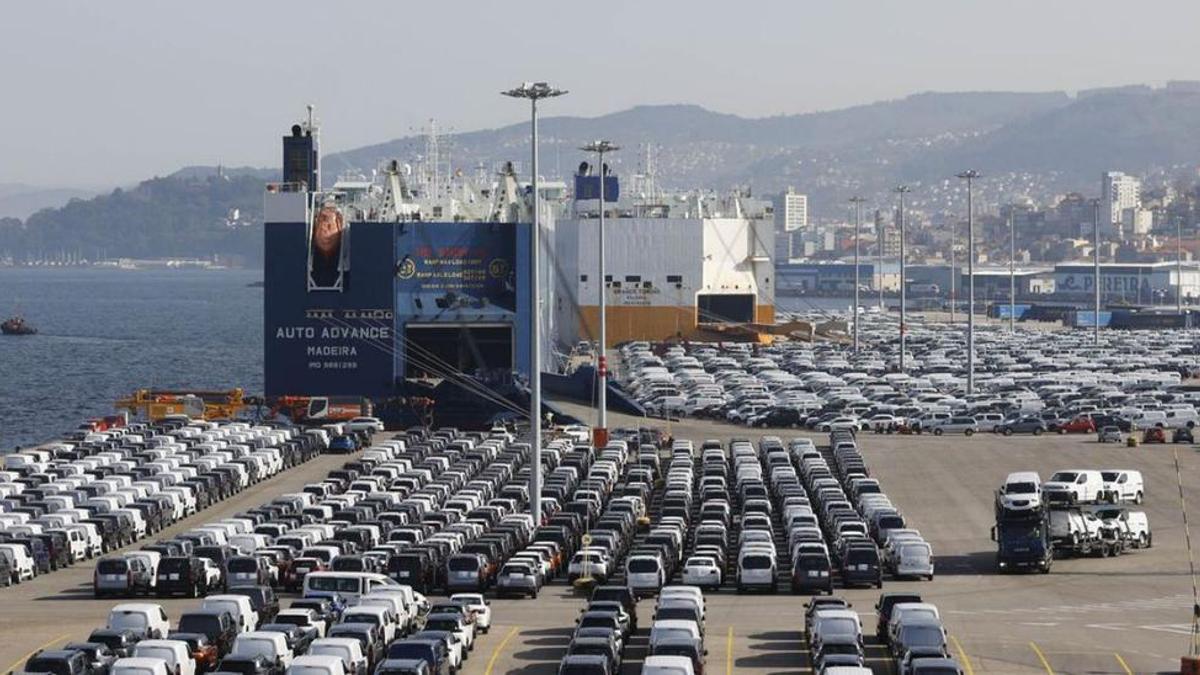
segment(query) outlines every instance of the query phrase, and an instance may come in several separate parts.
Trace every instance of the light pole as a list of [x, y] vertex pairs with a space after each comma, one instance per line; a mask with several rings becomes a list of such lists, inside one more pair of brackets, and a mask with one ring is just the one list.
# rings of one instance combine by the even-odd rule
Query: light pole
[[952, 326], [956, 323], [956, 293], [959, 274], [957, 273], [956, 260], [957, 228], [957, 224], [953, 221], [951, 225], [950, 272], [950, 286], [949, 290], [950, 308], [950, 322]]
[[1010, 205], [1008, 217], [1008, 224], [1010, 232], [1010, 262], [1009, 266], [1010, 278], [1010, 315], [1009, 319], [1010, 327], [1010, 332], [1015, 333], [1015, 229], [1014, 220], [1012, 216], [1012, 210]]
[[859, 351], [859, 325], [860, 283], [860, 241], [861, 219], [861, 208], [866, 199], [857, 195], [848, 200], [854, 205], [855, 211], [854, 265], [855, 269], [854, 282], [854, 300], [852, 312], [853, 330], [853, 350], [856, 355]]
[[531, 188], [533, 196], [533, 213], [529, 252], [530, 276], [530, 341], [530, 361], [529, 370], [530, 392], [530, 414], [532, 433], [532, 451], [530, 479], [530, 508], [535, 527], [542, 523], [541, 498], [541, 388], [540, 383], [541, 361], [540, 252], [540, 197], [539, 190], [537, 102], [542, 99], [565, 95], [567, 91], [554, 88], [544, 82], [525, 82], [519, 87], [501, 92], [505, 96], [527, 99], [531, 102]]
[[893, 189], [899, 196], [899, 252], [900, 318], [899, 330], [900, 340], [899, 371], [905, 373], [906, 329], [906, 272], [905, 249], [906, 245], [905, 230], [905, 195], [911, 192], [911, 188], [905, 185], [900, 185]]
[[1093, 225], [1094, 233], [1093, 270], [1094, 296], [1094, 343], [1098, 348], [1100, 340], [1100, 320], [1101, 298], [1100, 284], [1101, 282], [1100, 261], [1100, 200], [1096, 198], [1093, 202]]
[[1183, 310], [1183, 288], [1182, 265], [1182, 233], [1181, 218], [1176, 218], [1177, 232], [1177, 249], [1176, 274], [1177, 313], [1182, 316]]
[[874, 277], [877, 284], [878, 298], [878, 308], [881, 314], [884, 310], [883, 267], [884, 259], [885, 223], [881, 215], [880, 210], [876, 209], [875, 213], [876, 221], [877, 252], [878, 264]]
[[607, 443], [607, 410], [606, 317], [605, 248], [605, 170], [604, 153], [617, 151], [619, 147], [606, 140], [597, 140], [581, 148], [582, 151], [598, 153], [597, 171], [599, 175], [598, 268], [599, 308], [598, 331], [599, 348], [598, 363], [598, 379], [599, 383], [598, 412], [599, 441]]
[[975, 384], [974, 324], [975, 320], [974, 307], [974, 256], [973, 185], [974, 179], [979, 178], [981, 174], [973, 169], [957, 174], [957, 178], [967, 180], [968, 198], [968, 217], [967, 224], [968, 228], [967, 247], [968, 269], [968, 320], [967, 343], [967, 392], [969, 396], [974, 394]]

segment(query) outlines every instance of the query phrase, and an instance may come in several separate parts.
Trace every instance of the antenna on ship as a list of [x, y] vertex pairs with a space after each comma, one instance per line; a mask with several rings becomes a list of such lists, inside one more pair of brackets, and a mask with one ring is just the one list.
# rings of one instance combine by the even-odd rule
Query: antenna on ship
[[321, 159], [319, 147], [319, 131], [315, 116], [315, 105], [310, 103], [306, 105], [307, 116], [306, 121], [306, 130], [313, 139], [313, 153], [315, 157], [315, 174], [313, 191], [318, 193], [321, 189]]

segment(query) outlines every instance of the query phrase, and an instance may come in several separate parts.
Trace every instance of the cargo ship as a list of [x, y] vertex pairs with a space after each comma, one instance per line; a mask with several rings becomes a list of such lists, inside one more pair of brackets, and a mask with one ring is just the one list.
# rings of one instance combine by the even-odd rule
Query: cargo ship
[[[264, 392], [269, 405], [281, 399], [364, 400], [391, 425], [434, 423], [472, 428], [489, 426], [496, 417], [523, 413], [529, 403], [520, 373], [528, 373], [530, 312], [528, 253], [533, 201], [510, 164], [493, 180], [446, 171], [435, 150], [415, 166], [389, 160], [371, 176], [345, 175], [325, 187], [320, 172], [319, 129], [311, 115], [283, 137], [283, 181], [267, 185], [264, 197], [265, 232], [264, 287]], [[542, 220], [546, 241], [553, 237], [553, 210], [547, 205]], [[546, 259], [542, 278], [550, 278], [552, 261]], [[554, 289], [548, 289], [545, 302], [555, 302]], [[539, 348], [551, 353], [549, 337]], [[551, 325], [544, 325], [543, 335], [553, 334]]]
[[[420, 162], [389, 160], [368, 174], [345, 174], [326, 186], [322, 180], [319, 127], [310, 115], [283, 137], [283, 180], [267, 185], [264, 197], [264, 372], [266, 400], [360, 398], [394, 425], [433, 420], [437, 425], [488, 426], [497, 416], [522, 416], [527, 408], [526, 384], [531, 360], [530, 247], [534, 198], [510, 162], [493, 174], [455, 170], [441, 157], [436, 130], [431, 130]], [[630, 340], [755, 338], [755, 328], [773, 325], [773, 223], [764, 202], [746, 195], [668, 194], [656, 189], [646, 172], [633, 176], [634, 190], [623, 198], [617, 176], [606, 176], [607, 251], [611, 266], [601, 282], [597, 268], [598, 184], [585, 163], [575, 177], [573, 191], [562, 181], [539, 181], [541, 242], [540, 358], [553, 374], [561, 373], [575, 345], [596, 342], [600, 293], [608, 296], [608, 347]], [[729, 331], [750, 326], [748, 335]]]

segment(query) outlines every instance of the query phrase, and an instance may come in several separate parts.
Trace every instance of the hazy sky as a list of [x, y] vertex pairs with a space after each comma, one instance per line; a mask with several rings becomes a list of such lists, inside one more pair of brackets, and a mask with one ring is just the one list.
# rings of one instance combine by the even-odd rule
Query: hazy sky
[[1195, 0], [949, 0], [625, 1], [581, 2], [452, 0], [375, 2], [108, 0], [30, 0], [5, 3], [0, 38], [5, 90], [0, 113], [0, 182], [104, 187], [170, 172], [184, 164], [277, 165], [280, 136], [310, 102], [317, 104], [327, 153], [406, 135], [432, 117], [457, 131], [499, 126], [526, 118], [527, 106], [501, 97], [497, 91], [525, 80], [544, 79], [572, 92], [545, 106], [547, 114], [595, 115], [647, 103], [695, 103], [721, 112], [760, 116], [828, 109], [933, 90], [1065, 90], [1172, 79], [1200, 79], [1200, 3]]

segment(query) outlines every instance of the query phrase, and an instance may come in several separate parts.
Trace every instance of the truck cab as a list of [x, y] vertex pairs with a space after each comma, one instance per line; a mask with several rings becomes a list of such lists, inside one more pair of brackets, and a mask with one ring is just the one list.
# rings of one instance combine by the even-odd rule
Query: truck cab
[[1036, 569], [1043, 573], [1049, 573], [1053, 560], [1053, 550], [1050, 543], [1049, 520], [1044, 502], [1033, 509], [1009, 509], [1002, 495], [998, 493], [995, 506], [996, 523], [991, 532], [991, 539], [997, 543], [997, 566], [1000, 573], [1022, 569]]

